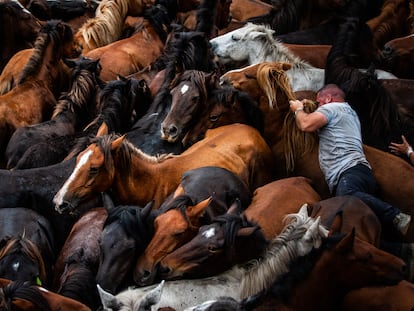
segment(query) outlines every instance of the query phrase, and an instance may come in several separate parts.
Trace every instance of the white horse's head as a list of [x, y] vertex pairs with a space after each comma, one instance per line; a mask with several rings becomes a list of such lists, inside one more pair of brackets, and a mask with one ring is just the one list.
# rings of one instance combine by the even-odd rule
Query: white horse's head
[[245, 26], [212, 39], [210, 41], [213, 53], [218, 57], [220, 63], [225, 64], [236, 62], [247, 62], [250, 64], [263, 61], [264, 60], [256, 61], [256, 57], [263, 57], [263, 54], [267, 52], [262, 48], [270, 41], [274, 41], [273, 34], [275, 31], [265, 26], [248, 23]]

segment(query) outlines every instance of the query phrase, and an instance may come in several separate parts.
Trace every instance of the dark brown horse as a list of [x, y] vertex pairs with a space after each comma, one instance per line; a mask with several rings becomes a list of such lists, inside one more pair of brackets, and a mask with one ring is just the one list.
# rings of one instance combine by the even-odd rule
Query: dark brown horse
[[97, 291], [95, 278], [100, 256], [99, 239], [105, 221], [107, 217], [107, 211], [103, 208], [93, 208], [84, 213], [76, 222], [73, 226], [68, 236], [57, 257], [53, 271], [54, 280], [53, 281], [52, 290], [59, 294], [73, 299], [82, 303], [95, 310], [100, 306], [100, 302], [99, 295]]
[[27, 10], [18, 2], [9, 0], [0, 2], [0, 45], [2, 46], [0, 58], [0, 74], [11, 57], [17, 52], [21, 50], [33, 47], [33, 45], [37, 36], [41, 26], [37, 18]]
[[[91, 121], [92, 117], [97, 114], [96, 99], [100, 81], [98, 77], [100, 70], [99, 62], [82, 57], [75, 62], [67, 60], [65, 61], [72, 70], [72, 86], [69, 92], [62, 94], [55, 108], [51, 119], [34, 125], [18, 128], [11, 137], [6, 150], [7, 168], [30, 168], [31, 166], [24, 164], [23, 157], [30, 157], [30, 153], [31, 147], [40, 143], [45, 143], [51, 140], [55, 140], [59, 137], [73, 135]], [[34, 149], [42, 154], [37, 158], [41, 159], [43, 155], [47, 156], [46, 152], [50, 152], [50, 148], [45, 148], [43, 153], [38, 148]], [[62, 148], [63, 153], [66, 149]], [[37, 163], [41, 166], [42, 162]]]
[[91, 309], [85, 305], [77, 301], [52, 292], [41, 287], [29, 284], [29, 283], [17, 281], [13, 281], [6, 279], [0, 279], [0, 308], [3, 310], [10, 310], [33, 311], [37, 310], [48, 311], [91, 311]]
[[42, 122], [50, 118], [56, 104], [56, 100], [52, 90], [54, 82], [58, 74], [57, 66], [62, 56], [63, 50], [68, 48], [72, 49], [72, 32], [69, 26], [59, 21], [53, 20], [47, 22], [42, 28], [36, 41], [33, 54], [24, 68], [17, 86], [10, 91], [0, 97], [0, 107], [2, 118], [0, 122], [1, 133], [0, 138], [0, 157], [4, 157], [4, 151], [11, 136], [17, 128]]

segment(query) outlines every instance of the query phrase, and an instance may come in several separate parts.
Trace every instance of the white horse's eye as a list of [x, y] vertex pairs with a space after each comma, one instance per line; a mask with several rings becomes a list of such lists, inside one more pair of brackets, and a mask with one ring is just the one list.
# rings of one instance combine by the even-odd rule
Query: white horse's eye
[[239, 41], [240, 39], [241, 38], [235, 35], [232, 35], [232, 40], [235, 41]]

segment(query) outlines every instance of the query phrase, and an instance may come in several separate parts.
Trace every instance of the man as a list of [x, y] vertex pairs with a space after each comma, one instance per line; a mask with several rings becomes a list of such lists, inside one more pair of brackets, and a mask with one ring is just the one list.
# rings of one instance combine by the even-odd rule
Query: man
[[332, 194], [337, 196], [342, 195], [353, 195], [359, 198], [369, 206], [376, 214], [384, 226], [393, 226], [405, 236], [411, 221], [411, 216], [403, 213], [397, 208], [379, 199], [374, 195], [376, 184], [370, 165], [364, 154], [361, 133], [360, 122], [356, 113], [346, 101], [344, 92], [336, 85], [328, 84], [318, 91], [316, 99], [320, 106], [312, 113], [304, 113], [302, 101], [296, 100], [290, 100], [290, 109], [295, 113], [296, 123], [301, 130], [307, 132], [317, 131], [319, 136], [319, 164]]

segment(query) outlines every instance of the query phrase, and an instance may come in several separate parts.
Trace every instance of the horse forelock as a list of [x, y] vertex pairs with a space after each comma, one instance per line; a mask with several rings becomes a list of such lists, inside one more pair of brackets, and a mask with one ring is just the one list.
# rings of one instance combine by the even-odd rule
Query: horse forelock
[[38, 264], [39, 272], [39, 276], [42, 281], [46, 281], [46, 270], [43, 258], [37, 245], [30, 240], [26, 238], [22, 237], [13, 237], [7, 241], [6, 245], [0, 250], [0, 259], [2, 259], [6, 256], [15, 253], [21, 253], [25, 256], [29, 258], [32, 262], [36, 262]]
[[[272, 240], [268, 246], [266, 251], [262, 258], [257, 260], [251, 261], [249, 269], [245, 274], [242, 280], [241, 287], [241, 297], [246, 297], [254, 295], [261, 291], [268, 289], [273, 283], [278, 281], [281, 277], [289, 272], [291, 264], [299, 258], [304, 256], [311, 252], [314, 247], [304, 250], [301, 241], [315, 220], [309, 217], [303, 217], [298, 214], [291, 214], [286, 217], [287, 222], [281, 233]], [[312, 235], [313, 239], [322, 241], [325, 236], [322, 236], [322, 231], [318, 230], [317, 234]]]

